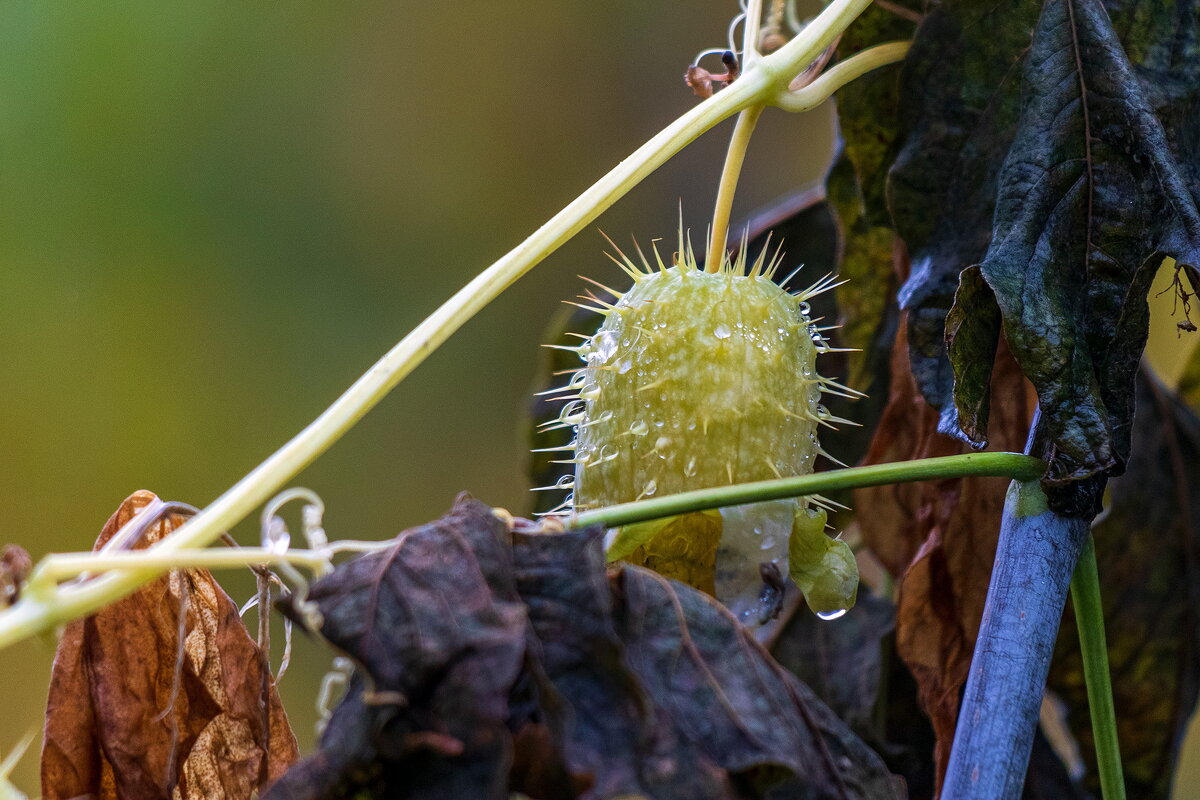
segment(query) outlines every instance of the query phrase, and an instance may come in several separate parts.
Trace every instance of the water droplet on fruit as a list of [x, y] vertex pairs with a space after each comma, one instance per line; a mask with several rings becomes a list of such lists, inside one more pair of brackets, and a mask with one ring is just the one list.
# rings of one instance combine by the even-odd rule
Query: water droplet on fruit
[[835, 620], [843, 616], [847, 613], [847, 609], [839, 609], [833, 611], [823, 612], [819, 612], [815, 615], [820, 619], [826, 621]]
[[632, 367], [632, 361], [628, 359], [625, 359], [618, 364], [617, 370], [619, 374], [624, 374], [628, 372]]
[[695, 457], [691, 457], [687, 463], [684, 469], [685, 476], [692, 477], [696, 475], [697, 471], [697, 461]]
[[763, 538], [759, 549], [765, 550], [769, 550], [775, 547], [776, 541], [775, 536], [768, 535]]
[[723, 323], [720, 323], [714, 329], [713, 334], [718, 339], [727, 339], [731, 336], [731, 332], [728, 326]]
[[629, 433], [636, 436], [643, 436], [647, 434], [649, 430], [649, 426], [642, 420], [637, 420], [629, 426]]
[[652, 479], [646, 483], [643, 492], [643, 496], [651, 496], [655, 494], [657, 490], [657, 485], [655, 480]]
[[617, 347], [617, 342], [616, 337], [611, 331], [601, 330], [595, 336], [592, 341], [593, 351], [589, 356], [589, 363], [596, 364], [604, 364], [610, 359], [615, 352]]

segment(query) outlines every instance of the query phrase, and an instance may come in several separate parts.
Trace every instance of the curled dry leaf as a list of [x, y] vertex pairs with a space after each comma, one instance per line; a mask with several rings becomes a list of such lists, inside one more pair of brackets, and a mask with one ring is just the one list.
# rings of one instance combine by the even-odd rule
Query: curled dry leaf
[[[280, 774], [299, 756], [264, 656], [241, 622], [236, 607], [206, 569], [176, 570], [92, 616], [68, 625], [58, 645], [48, 697], [42, 758], [42, 792], [47, 800], [85, 796], [134, 800], [166, 798], [247, 799]], [[142, 491], [128, 498], [106, 524], [95, 546], [102, 548], [122, 526], [146, 507], [162, 505], [154, 494]], [[143, 548], [165, 537], [183, 521], [171, 514], [148, 529], [134, 547]]]
[[462, 496], [446, 518], [401, 534], [393, 548], [352, 561], [314, 585], [309, 599], [321, 614], [321, 635], [356, 659], [360, 671], [327, 728], [318, 751], [273, 786], [267, 798], [393, 797], [506, 799], [513, 792], [541, 800], [653, 797], [657, 800], [740, 800], [744, 798], [900, 798], [902, 793], [879, 759], [801, 683], [776, 664], [730, 614], [704, 594], [634, 566], [606, 572], [600, 531], [514, 534], [483, 504]]

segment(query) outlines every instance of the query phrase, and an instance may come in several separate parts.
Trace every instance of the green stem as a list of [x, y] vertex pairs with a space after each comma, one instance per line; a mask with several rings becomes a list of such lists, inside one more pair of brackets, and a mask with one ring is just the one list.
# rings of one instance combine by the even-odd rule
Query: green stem
[[1089, 533], [1086, 538], [1071, 581], [1070, 590], [1075, 613], [1082, 655], [1082, 661], [1103, 800], [1122, 800], [1126, 797], [1122, 769], [1106, 644], [1103, 609], [1101, 601], [1099, 578], [1093, 536]]
[[1041, 477], [1046, 466], [1040, 459], [1016, 453], [992, 452], [965, 454], [835, 470], [809, 475], [692, 491], [585, 512], [570, 519], [569, 526], [575, 528], [593, 525], [613, 527], [691, 512], [846, 489], [915, 481], [975, 476], [1009, 477], [1019, 481], [1030, 481]]

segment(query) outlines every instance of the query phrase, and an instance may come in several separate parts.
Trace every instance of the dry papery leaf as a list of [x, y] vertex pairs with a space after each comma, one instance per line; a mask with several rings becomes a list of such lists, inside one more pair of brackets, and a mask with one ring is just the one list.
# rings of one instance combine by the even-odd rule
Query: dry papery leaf
[[[48, 799], [85, 797], [148, 800], [152, 798], [240, 800], [250, 797], [281, 774], [299, 755], [265, 657], [240, 620], [237, 608], [206, 569], [175, 570], [124, 599], [66, 627], [57, 650], [48, 697], [41, 768], [43, 796]], [[154, 494], [141, 490], [125, 500], [103, 529], [94, 547], [101, 549], [121, 527], [141, 511], [155, 515], [164, 505]], [[144, 549], [170, 533], [184, 521], [178, 514], [166, 514], [130, 546]]]
[[[960, 691], [966, 679], [988, 587], [1008, 480], [1001, 478], [969, 478], [894, 485], [857, 490], [854, 502], [865, 541], [891, 572], [898, 577], [897, 650], [917, 681], [922, 704], [932, 720], [937, 737], [936, 758], [939, 782], [948, 760], [958, 712]], [[922, 400], [911, 375], [904, 325], [893, 348], [891, 394], [865, 463], [872, 464], [962, 453], [967, 447], [955, 439], [936, 432], [938, 413]], [[991, 436], [993, 449], [1020, 451], [1030, 422], [1024, 381], [1011, 358], [1002, 350], [992, 379]]]
[[[904, 795], [881, 761], [802, 683], [778, 665], [729, 612], [703, 593], [636, 566], [605, 570], [602, 529], [549, 533], [521, 520], [515, 533], [484, 504], [463, 495], [445, 518], [401, 533], [394, 546], [339, 566], [313, 586], [308, 599], [320, 612], [320, 635], [354, 659], [359, 668], [343, 702], [334, 710], [317, 751], [273, 785], [266, 798], [325, 800], [342, 797], [504, 800], [513, 792], [539, 800], [599, 800], [640, 797], [662, 800], [880, 800]], [[286, 610], [301, 621], [314, 619], [293, 602]]]

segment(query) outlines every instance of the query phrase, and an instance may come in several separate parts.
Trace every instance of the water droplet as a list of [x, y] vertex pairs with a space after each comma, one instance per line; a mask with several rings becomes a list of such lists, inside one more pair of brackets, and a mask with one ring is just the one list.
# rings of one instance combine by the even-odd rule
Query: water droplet
[[761, 540], [760, 549], [765, 550], [769, 550], [775, 547], [776, 543], [775, 536], [767, 535]]
[[714, 329], [713, 333], [716, 338], [722, 340], [727, 339], [731, 336], [731, 332], [728, 326], [723, 323], [719, 323]]
[[618, 454], [618, 449], [611, 445], [604, 445], [600, 450], [598, 463], [603, 463], [617, 458]]
[[609, 360], [615, 352], [617, 347], [617, 341], [615, 335], [612, 331], [604, 330], [600, 330], [595, 336], [592, 341], [593, 352], [589, 356], [589, 362], [595, 364], [603, 364]]
[[697, 461], [695, 457], [690, 458], [685, 467], [684, 472], [685, 476], [692, 477], [696, 475], [697, 471]]
[[629, 433], [636, 436], [643, 436], [647, 434], [649, 429], [648, 425], [642, 420], [638, 420], [631, 424], [629, 428]]
[[655, 480], [651, 479], [645, 485], [643, 491], [643, 496], [651, 496], [655, 494], [657, 490], [657, 485]]
[[667, 448], [671, 446], [672, 440], [668, 437], [659, 437], [655, 443], [655, 450], [662, 450]]
[[847, 609], [839, 609], [833, 611], [823, 612], [819, 612], [815, 615], [820, 619], [826, 621], [835, 620], [843, 616], [847, 613]]
[[798, 307], [801, 313], [806, 316], [810, 313], [811, 309], [810, 305], [806, 302], [803, 301], [798, 304]]
[[665, 423], [664, 422], [663, 420], [655, 420], [653, 424], [654, 424], [654, 426], [659, 428], [663, 427]]
[[624, 374], [628, 372], [632, 367], [632, 361], [628, 359], [625, 359], [618, 364], [617, 372], [620, 374]]

